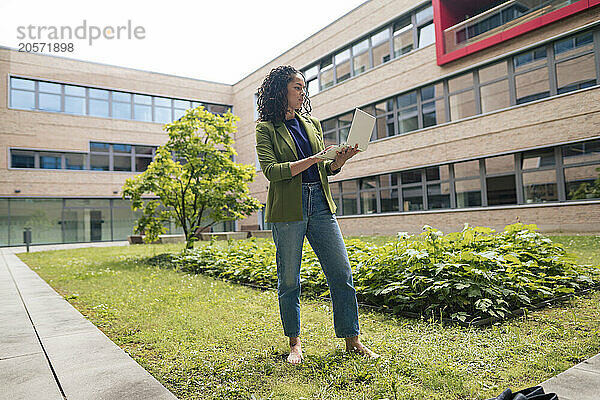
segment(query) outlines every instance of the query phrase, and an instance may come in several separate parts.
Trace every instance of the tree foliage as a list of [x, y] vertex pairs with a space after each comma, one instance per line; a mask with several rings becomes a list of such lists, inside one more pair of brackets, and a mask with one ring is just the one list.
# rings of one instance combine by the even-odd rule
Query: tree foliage
[[218, 222], [243, 219], [261, 207], [260, 203], [250, 195], [248, 185], [253, 180], [255, 172], [253, 166], [233, 162], [233, 156], [237, 154], [233, 147], [234, 141], [232, 135], [237, 129], [235, 123], [240, 119], [229, 111], [223, 116], [210, 113], [201, 106], [189, 110], [178, 120], [164, 126], [169, 138], [167, 143], [157, 149], [156, 156], [145, 172], [127, 180], [123, 188], [123, 198], [131, 198], [133, 210], [141, 209], [143, 213], [136, 223], [135, 229], [136, 233], [145, 232], [145, 242], [155, 241], [161, 233], [166, 233], [165, 223], [173, 219], [177, 226], [182, 226], [186, 239], [186, 247], [191, 249], [199, 233]]

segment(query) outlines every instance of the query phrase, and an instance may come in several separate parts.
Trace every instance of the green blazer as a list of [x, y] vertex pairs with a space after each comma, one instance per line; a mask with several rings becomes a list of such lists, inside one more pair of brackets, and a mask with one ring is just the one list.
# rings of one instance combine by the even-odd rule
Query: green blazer
[[[262, 171], [269, 181], [268, 193], [265, 211], [265, 222], [286, 222], [303, 220], [302, 213], [302, 173], [291, 176], [290, 162], [298, 160], [298, 156], [295, 143], [289, 131], [283, 122], [272, 123], [267, 121], [256, 123], [256, 150]], [[324, 149], [323, 135], [320, 123], [317, 119], [309, 115], [300, 115], [296, 111], [296, 115], [306, 131], [314, 154]], [[332, 171], [330, 166], [333, 161], [327, 160], [317, 164], [321, 183], [332, 214], [336, 212], [336, 206], [332, 198], [328, 182], [327, 176], [339, 173], [341, 169]]]

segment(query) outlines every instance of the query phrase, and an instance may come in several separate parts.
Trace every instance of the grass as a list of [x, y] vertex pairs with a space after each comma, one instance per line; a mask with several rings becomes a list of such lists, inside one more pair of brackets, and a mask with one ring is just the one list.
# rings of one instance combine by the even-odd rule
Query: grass
[[[372, 361], [343, 353], [343, 341], [334, 337], [331, 306], [324, 301], [304, 299], [302, 303], [302, 332], [306, 361], [299, 367], [288, 366], [283, 360], [287, 353], [287, 343], [282, 334], [276, 293], [248, 288], [199, 275], [190, 275], [145, 264], [144, 257], [181, 249], [182, 245], [146, 245], [142, 246], [95, 248], [21, 254], [21, 258], [70, 302], [178, 397], [182, 399], [483, 399], [498, 395], [505, 387], [520, 388], [540, 383], [575, 364], [600, 352], [600, 292], [592, 293], [523, 317], [485, 328], [468, 328], [394, 317], [361, 309], [362, 340], [383, 356], [380, 360]], [[600, 236], [557, 236], [551, 238], [566, 245], [583, 263], [600, 263]], [[363, 238], [363, 240], [380, 241], [388, 238]]]

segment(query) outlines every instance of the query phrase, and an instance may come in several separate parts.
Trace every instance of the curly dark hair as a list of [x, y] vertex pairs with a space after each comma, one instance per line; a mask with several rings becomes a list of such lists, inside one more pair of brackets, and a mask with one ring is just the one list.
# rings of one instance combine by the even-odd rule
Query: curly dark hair
[[[305, 78], [302, 72], [291, 66], [280, 66], [271, 70], [262, 83], [258, 90], [257, 107], [260, 121], [280, 122], [284, 120], [286, 111], [288, 106], [287, 99], [287, 85], [293, 78], [293, 76], [297, 74]], [[300, 112], [304, 114], [309, 114], [312, 110], [308, 93], [305, 93], [304, 100]]]

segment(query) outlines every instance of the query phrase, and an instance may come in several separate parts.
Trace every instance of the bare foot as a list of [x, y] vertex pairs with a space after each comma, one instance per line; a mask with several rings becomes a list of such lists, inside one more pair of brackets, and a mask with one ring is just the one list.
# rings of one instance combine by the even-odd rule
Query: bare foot
[[371, 359], [376, 359], [380, 357], [380, 355], [372, 351], [362, 344], [358, 338], [358, 336], [350, 338], [346, 338], [346, 351], [358, 354]]
[[290, 337], [289, 344], [290, 342], [290, 353], [287, 358], [287, 362], [293, 365], [300, 364], [303, 360], [302, 353], [301, 342], [299, 337]]

